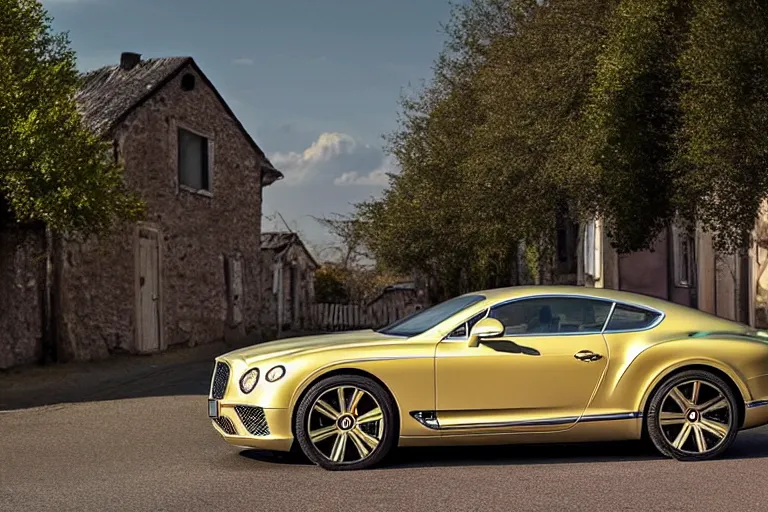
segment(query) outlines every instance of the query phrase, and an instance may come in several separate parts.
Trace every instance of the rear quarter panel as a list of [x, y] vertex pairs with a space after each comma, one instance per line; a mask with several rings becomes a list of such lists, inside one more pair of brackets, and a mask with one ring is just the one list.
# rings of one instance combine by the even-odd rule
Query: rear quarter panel
[[[675, 372], [694, 366], [704, 366], [719, 370], [735, 384], [745, 402], [753, 400], [756, 392], [760, 394], [768, 391], [761, 389], [763, 378], [768, 372], [768, 343], [727, 336], [692, 338], [685, 334], [676, 333], [644, 332], [604, 334], [609, 348], [610, 362], [603, 382], [590, 408], [599, 410], [629, 412], [643, 412], [652, 392], [658, 384]], [[658, 339], [660, 333], [663, 339]]]

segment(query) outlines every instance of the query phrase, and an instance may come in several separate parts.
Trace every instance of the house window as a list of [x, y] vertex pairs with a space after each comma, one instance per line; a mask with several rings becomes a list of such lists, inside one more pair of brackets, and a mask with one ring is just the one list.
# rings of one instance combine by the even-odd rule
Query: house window
[[183, 129], [178, 129], [178, 153], [179, 181], [180, 185], [196, 191], [211, 191], [210, 180], [209, 139], [202, 136]]
[[695, 273], [695, 238], [687, 231], [677, 226], [673, 226], [673, 258], [675, 281], [675, 286], [680, 287], [690, 287], [694, 285]]
[[584, 232], [584, 241], [583, 246], [584, 252], [583, 256], [584, 264], [584, 274], [596, 281], [601, 278], [602, 264], [602, 244], [600, 227], [596, 219], [588, 222], [585, 227]]

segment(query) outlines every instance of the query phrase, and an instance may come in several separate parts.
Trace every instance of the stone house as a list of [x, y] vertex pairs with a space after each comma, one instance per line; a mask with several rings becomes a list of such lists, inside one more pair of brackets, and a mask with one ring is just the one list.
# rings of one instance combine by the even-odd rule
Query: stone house
[[[41, 229], [4, 231], [0, 253], [0, 330], [0, 369], [32, 362], [48, 349], [59, 360], [87, 360], [105, 357], [113, 352], [148, 353], [161, 351], [172, 345], [207, 343], [233, 333], [250, 333], [258, 330], [261, 305], [261, 202], [264, 188], [282, 178], [204, 73], [190, 56], [142, 60], [139, 54], [123, 53], [118, 64], [87, 73], [77, 98], [86, 122], [95, 132], [113, 141], [113, 157], [124, 164], [126, 182], [146, 202], [147, 214], [144, 222], [123, 227], [113, 236], [80, 244], [65, 238], [53, 240], [46, 289], [42, 294], [39, 256]], [[51, 347], [41, 347], [47, 317], [55, 342]]]
[[261, 234], [261, 248], [262, 266], [265, 270], [262, 279], [262, 310], [261, 314], [262, 324], [270, 333], [279, 336], [288, 331], [298, 331], [305, 328], [309, 319], [310, 307], [314, 302], [314, 274], [319, 265], [298, 235], [292, 232], [266, 232]]

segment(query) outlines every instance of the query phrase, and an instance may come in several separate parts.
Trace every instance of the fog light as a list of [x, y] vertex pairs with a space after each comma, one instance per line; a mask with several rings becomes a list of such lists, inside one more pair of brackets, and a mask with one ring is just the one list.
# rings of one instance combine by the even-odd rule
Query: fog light
[[255, 387], [258, 382], [259, 376], [259, 370], [256, 368], [254, 368], [245, 373], [240, 380], [240, 388], [242, 392], [247, 394], [251, 392]]
[[266, 380], [270, 382], [274, 382], [282, 378], [285, 374], [285, 368], [282, 366], [276, 366], [269, 370], [269, 371], [266, 375]]

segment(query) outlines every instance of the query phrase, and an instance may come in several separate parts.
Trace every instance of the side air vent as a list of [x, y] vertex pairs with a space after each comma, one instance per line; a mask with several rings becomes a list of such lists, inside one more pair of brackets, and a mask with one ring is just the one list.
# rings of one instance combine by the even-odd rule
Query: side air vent
[[237, 433], [233, 423], [229, 418], [221, 416], [223, 417], [218, 417], [213, 420], [222, 431], [229, 435], [236, 435]]
[[270, 432], [263, 409], [259, 407], [243, 406], [236, 406], [235, 410], [239, 418], [248, 432], [255, 436], [268, 436]]

